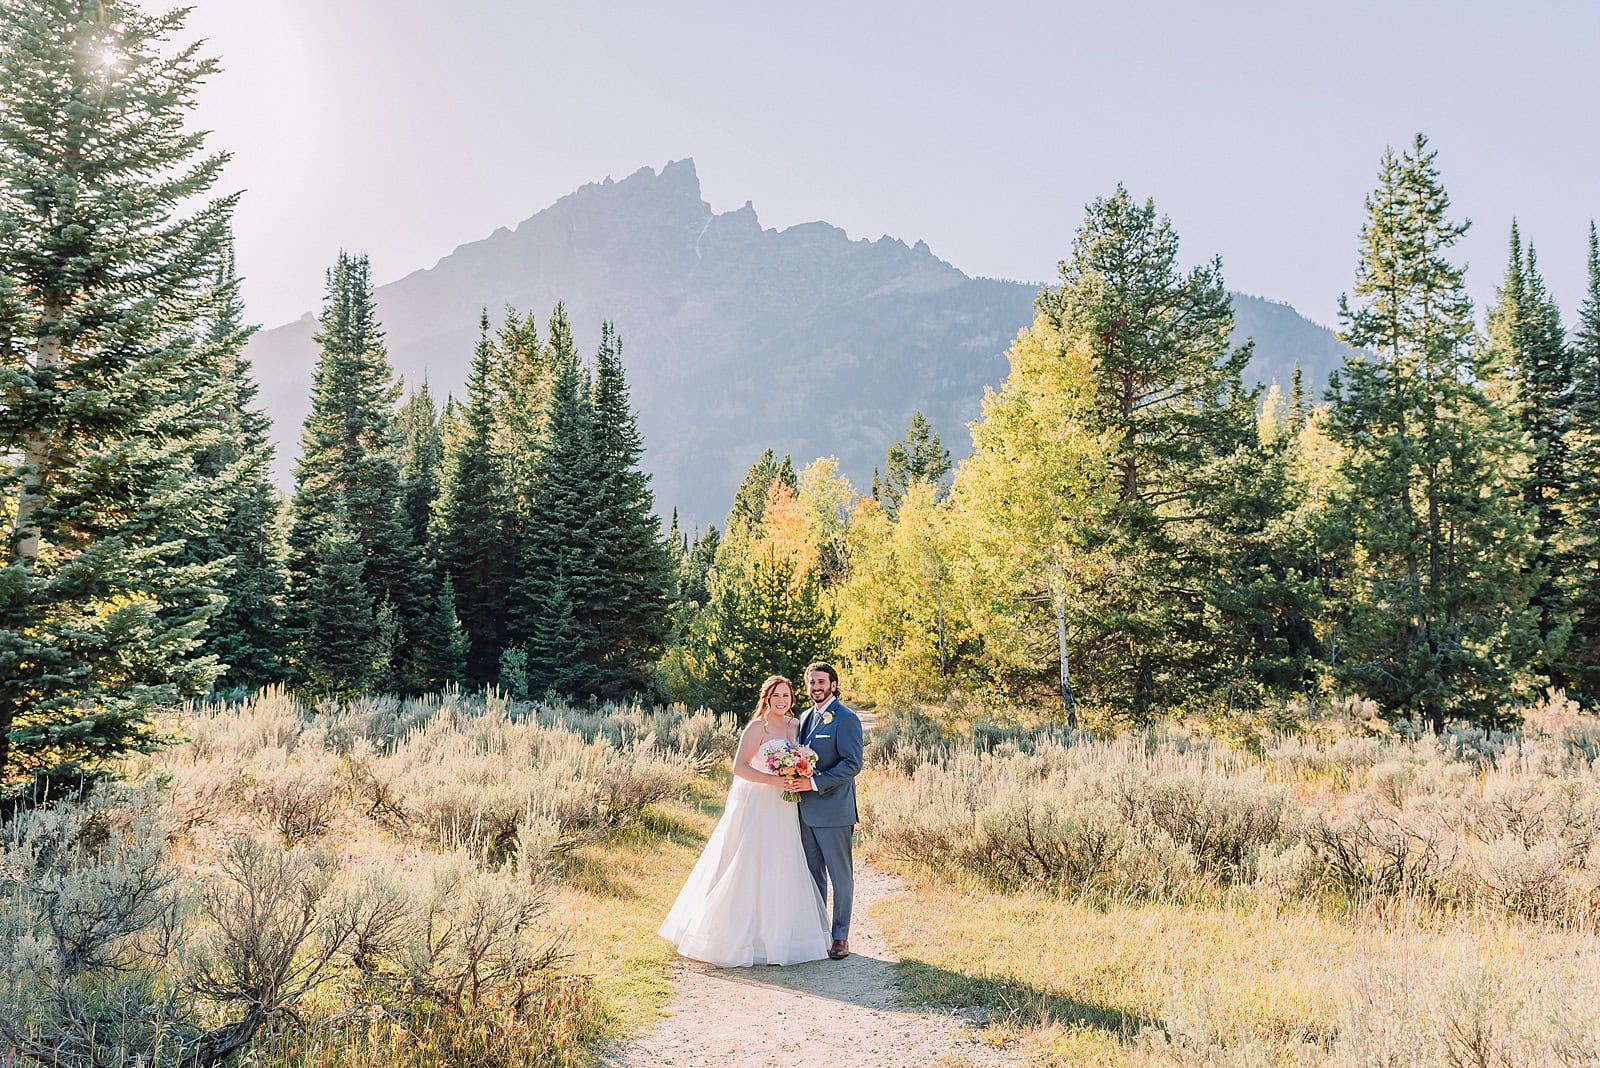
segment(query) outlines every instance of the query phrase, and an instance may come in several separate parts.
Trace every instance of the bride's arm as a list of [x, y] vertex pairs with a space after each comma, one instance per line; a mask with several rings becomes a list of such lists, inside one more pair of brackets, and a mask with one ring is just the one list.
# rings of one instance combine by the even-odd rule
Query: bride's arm
[[749, 765], [759, 749], [761, 732], [757, 723], [753, 721], [747, 725], [741, 736], [733, 762], [733, 772], [734, 776], [765, 785], [781, 784], [781, 778], [773, 774], [758, 771]]

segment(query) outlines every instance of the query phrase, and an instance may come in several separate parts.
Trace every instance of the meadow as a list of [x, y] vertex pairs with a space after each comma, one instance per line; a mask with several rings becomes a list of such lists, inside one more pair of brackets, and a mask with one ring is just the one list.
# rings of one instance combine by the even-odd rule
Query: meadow
[[881, 917], [900, 954], [904, 993], [923, 1002], [984, 1007], [996, 1038], [1021, 1040], [1035, 1064], [1575, 1065], [1600, 1063], [1600, 956], [1595, 933], [1600, 897], [1600, 724], [1558, 696], [1527, 712], [1522, 731], [1502, 734], [1467, 727], [1441, 736], [1384, 724], [1361, 702], [1339, 703], [1299, 729], [1229, 742], [1174, 726], [1097, 741], [1083, 736], [980, 728], [953, 739], [927, 719], [903, 716], [875, 739], [868, 824], [872, 855], [909, 879], [911, 890]]
[[[1526, 712], [1522, 731], [1434, 734], [1386, 726], [1358, 701], [1335, 705], [1291, 729], [1231, 740], [1173, 725], [1110, 737], [884, 711], [870, 736], [861, 852], [905, 887], [873, 915], [901, 959], [896, 978], [908, 1003], [968, 1010], [984, 1038], [1029, 1065], [1592, 1064], [1600, 1060], [1600, 955], [1594, 928], [1600, 901], [1600, 724], [1558, 697]], [[583, 1065], [652, 1024], [670, 993], [671, 948], [653, 932], [716, 819], [737, 723], [683, 707], [529, 705], [453, 692], [415, 700], [369, 698], [312, 708], [275, 689], [248, 700], [193, 708], [165, 725], [175, 743], [128, 766], [125, 783], [14, 819], [5, 838], [0, 979], [18, 1050], [66, 1064], [184, 1063], [255, 1024], [235, 1055], [250, 1065]]]

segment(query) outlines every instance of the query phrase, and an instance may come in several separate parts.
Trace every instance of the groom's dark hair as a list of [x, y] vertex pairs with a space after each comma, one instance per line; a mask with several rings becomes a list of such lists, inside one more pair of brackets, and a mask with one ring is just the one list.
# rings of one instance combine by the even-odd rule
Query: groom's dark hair
[[805, 671], [806, 676], [813, 672], [821, 672], [829, 676], [831, 683], [831, 692], [833, 696], [839, 696], [839, 688], [838, 675], [835, 669], [828, 662], [817, 661], [808, 665]]

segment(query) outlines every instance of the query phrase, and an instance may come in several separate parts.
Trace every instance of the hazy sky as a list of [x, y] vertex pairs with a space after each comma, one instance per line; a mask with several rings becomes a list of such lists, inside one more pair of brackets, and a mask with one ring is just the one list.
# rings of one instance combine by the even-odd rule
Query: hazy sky
[[692, 155], [713, 209], [732, 210], [750, 199], [769, 228], [824, 218], [859, 238], [925, 239], [936, 253], [969, 273], [1036, 281], [1053, 278], [1088, 200], [1123, 182], [1173, 218], [1188, 262], [1220, 253], [1229, 287], [1287, 301], [1327, 324], [1353, 276], [1362, 210], [1383, 150], [1424, 130], [1432, 139], [1457, 212], [1475, 223], [1462, 247], [1475, 297], [1486, 300], [1503, 274], [1508, 223], [1517, 216], [1569, 321], [1583, 289], [1587, 223], [1600, 209], [1600, 2], [1560, 2], [1137, 3], [884, 3], [520, 2], [500, 0], [193, 0], [192, 31], [208, 39], [227, 69], [207, 86], [199, 120], [236, 156], [228, 179], [247, 191], [236, 225], [251, 318], [273, 326], [318, 305], [324, 270], [340, 246], [368, 252], [380, 283], [432, 264], [457, 246], [518, 222], [580, 185]]

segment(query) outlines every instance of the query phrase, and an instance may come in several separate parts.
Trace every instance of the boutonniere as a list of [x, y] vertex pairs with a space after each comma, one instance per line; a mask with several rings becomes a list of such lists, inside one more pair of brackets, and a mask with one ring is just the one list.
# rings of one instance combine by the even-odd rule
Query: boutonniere
[[834, 718], [834, 713], [830, 710], [822, 713], [821, 722], [824, 726], [832, 723]]

